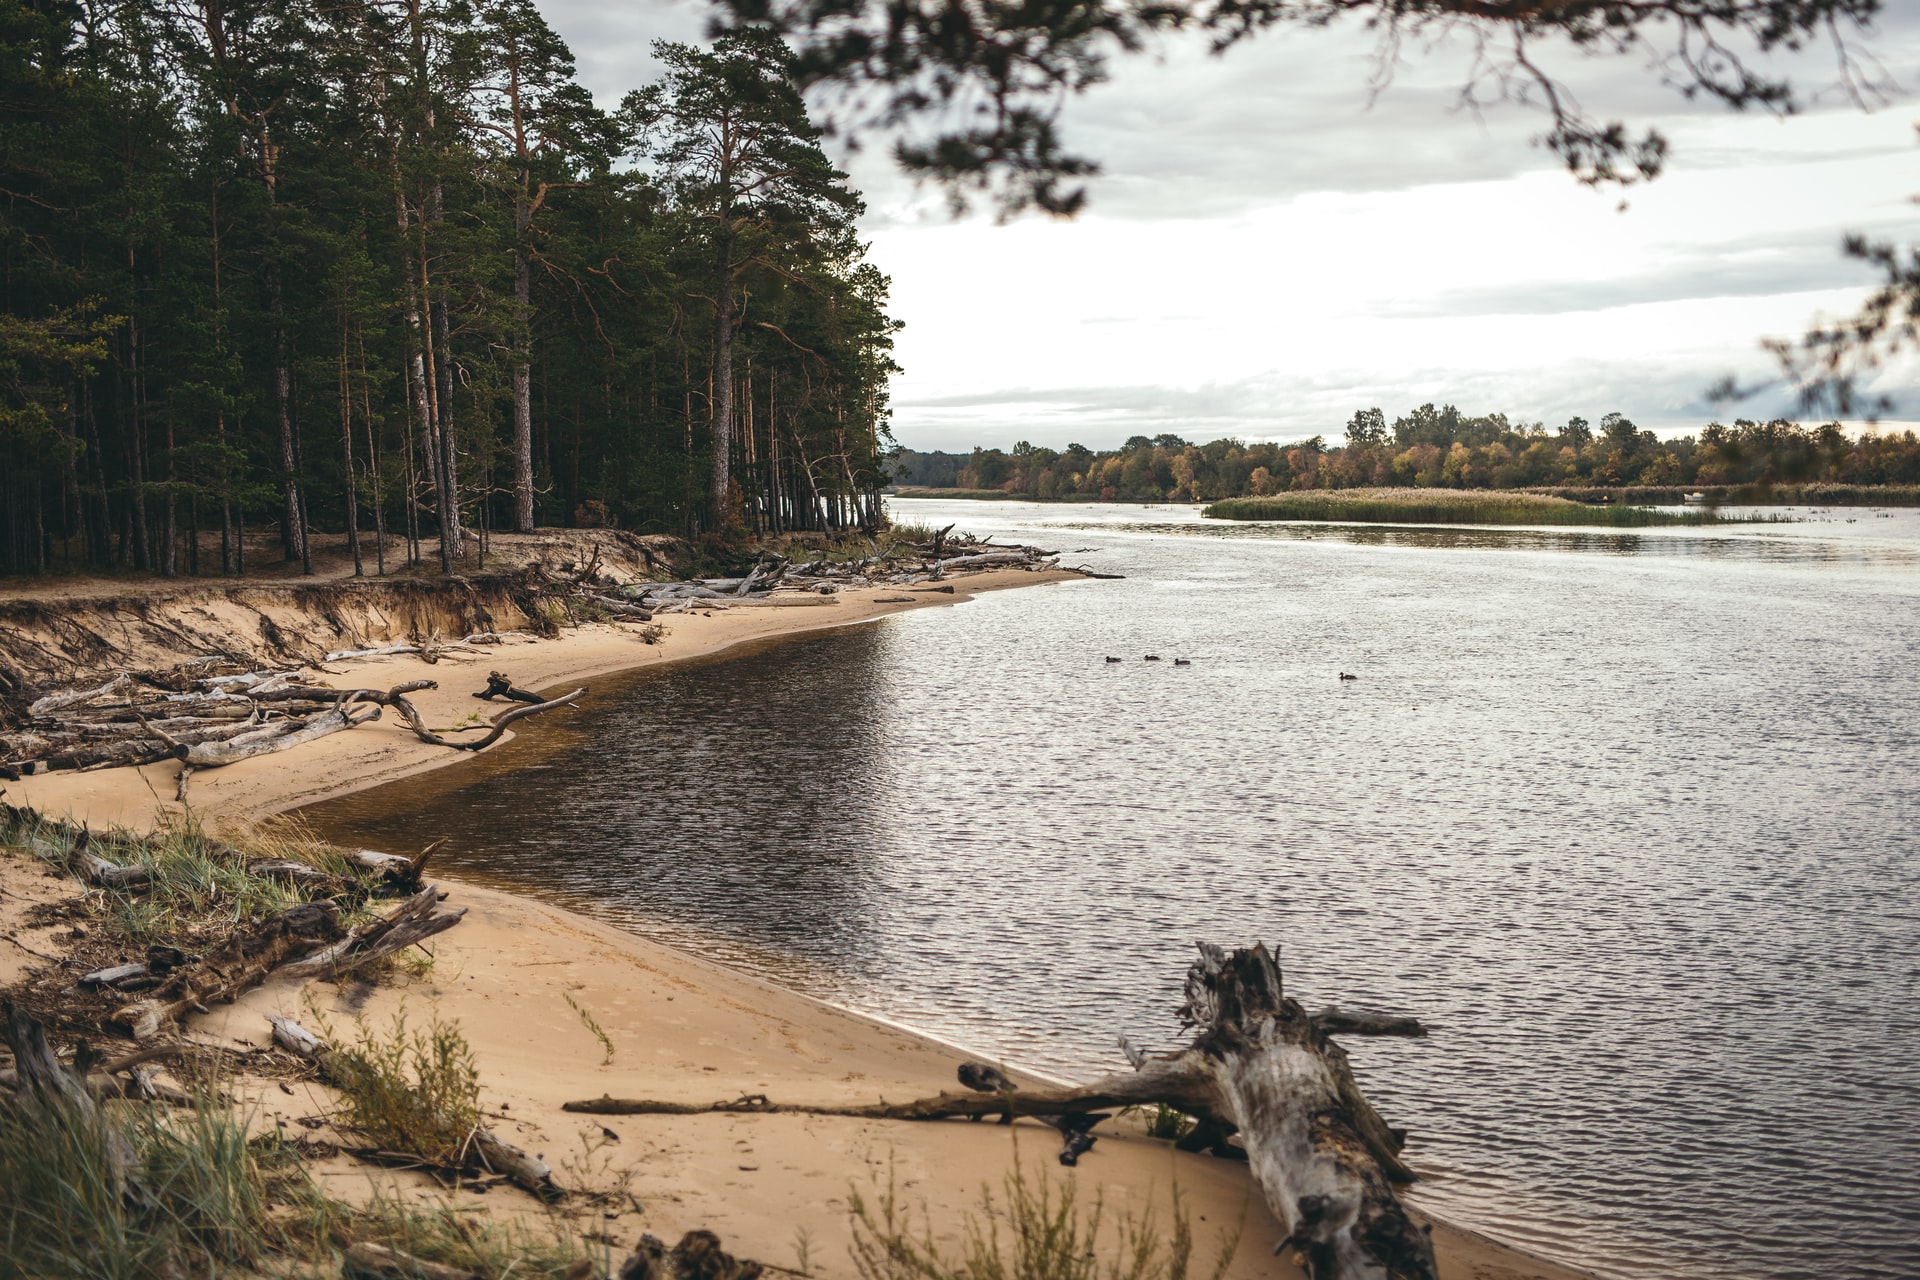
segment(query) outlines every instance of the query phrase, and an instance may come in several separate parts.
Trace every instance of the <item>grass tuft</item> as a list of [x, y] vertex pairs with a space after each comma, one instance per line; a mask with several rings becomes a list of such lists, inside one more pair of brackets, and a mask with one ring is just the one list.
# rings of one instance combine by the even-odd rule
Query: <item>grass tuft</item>
[[610, 1065], [615, 1059], [615, 1045], [609, 1034], [587, 1009], [573, 998], [571, 994], [563, 993], [565, 1001], [576, 1013], [582, 1023], [596, 1038], [602, 1046], [604, 1055], [602, 1065]]
[[[1163, 1233], [1150, 1212], [1139, 1216], [1124, 1214], [1109, 1224], [1099, 1197], [1083, 1213], [1072, 1178], [1056, 1181], [1044, 1169], [1030, 1178], [1015, 1153], [1015, 1163], [1004, 1184], [1004, 1198], [997, 1201], [990, 1189], [982, 1188], [980, 1214], [968, 1218], [959, 1252], [949, 1256], [935, 1241], [929, 1226], [916, 1232], [891, 1180], [872, 1205], [856, 1190], [850, 1193], [849, 1210], [853, 1230], [852, 1257], [861, 1280], [1188, 1280], [1193, 1262], [1193, 1232], [1176, 1187], [1170, 1228]], [[1209, 1280], [1221, 1280], [1237, 1248], [1237, 1235], [1224, 1240]]]

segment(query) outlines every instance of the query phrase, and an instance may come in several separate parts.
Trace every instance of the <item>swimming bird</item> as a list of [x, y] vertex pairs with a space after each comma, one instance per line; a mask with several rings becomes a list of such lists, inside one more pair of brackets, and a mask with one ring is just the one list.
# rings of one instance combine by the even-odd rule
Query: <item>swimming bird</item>
[[1119, 657], [1108, 656], [1104, 659], [1108, 663], [1118, 663], [1122, 661]]
[[1358, 676], [1340, 671], [1338, 678], [1339, 680], [1344, 681], [1357, 680]]
[[1159, 655], [1148, 654], [1144, 656], [1144, 661], [1152, 662], [1161, 660]]
[[1191, 666], [1191, 660], [1183, 658], [1175, 658], [1173, 665], [1178, 666]]

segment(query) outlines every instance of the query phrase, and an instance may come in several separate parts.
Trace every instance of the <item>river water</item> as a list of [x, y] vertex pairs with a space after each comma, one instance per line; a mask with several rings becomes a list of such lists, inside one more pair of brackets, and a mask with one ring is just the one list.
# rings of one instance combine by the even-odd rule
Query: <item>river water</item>
[[1620, 1277], [1911, 1278], [1920, 1272], [1920, 511], [1793, 513], [1804, 524], [1630, 532], [1220, 525], [1184, 509], [908, 501], [896, 515], [1063, 548], [1068, 560], [1128, 576], [1010, 593], [599, 684], [585, 710], [469, 763], [315, 810], [323, 831], [403, 847], [451, 834], [447, 863], [544, 893], [643, 932], [1008, 1059], [1075, 1078], [1123, 1067], [1114, 1037], [1171, 1047], [1178, 983], [1195, 939], [1280, 946], [1290, 992], [1306, 1001], [1420, 1015], [1431, 1039], [1350, 1043], [1361, 1082], [1391, 1123], [1410, 1127], [1421, 1204], [1501, 1238]]

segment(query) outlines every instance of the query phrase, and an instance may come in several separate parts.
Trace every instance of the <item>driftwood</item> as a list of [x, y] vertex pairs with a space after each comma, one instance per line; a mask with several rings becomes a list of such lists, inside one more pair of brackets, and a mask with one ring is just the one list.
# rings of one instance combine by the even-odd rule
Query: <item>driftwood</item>
[[761, 1264], [726, 1253], [717, 1236], [708, 1231], [697, 1230], [686, 1233], [678, 1244], [669, 1250], [663, 1241], [649, 1233], [645, 1235], [617, 1272], [616, 1280], [756, 1280], [765, 1271]]
[[[149, 887], [152, 877], [151, 869], [145, 866], [116, 864], [91, 851], [91, 831], [83, 826], [71, 849], [64, 854], [64, 861], [69, 870], [97, 887], [117, 889], [132, 889]], [[33, 846], [44, 853], [57, 855], [53, 846], [36, 840]]]
[[351, 850], [344, 855], [349, 863], [361, 869], [379, 874], [386, 885], [411, 895], [422, 888], [424, 871], [433, 854], [447, 843], [444, 837], [428, 844], [417, 854], [410, 857], [366, 849]]
[[513, 707], [492, 718], [489, 732], [477, 740], [456, 741], [445, 738], [427, 727], [418, 712], [404, 696], [393, 695], [388, 704], [399, 710], [417, 736], [424, 742], [457, 750], [480, 751], [498, 741], [512, 724], [521, 719], [561, 707], [574, 705], [587, 692], [584, 687], [552, 700]]
[[188, 745], [183, 759], [186, 766], [196, 768], [219, 767], [257, 756], [276, 753], [358, 725], [380, 717], [379, 707], [370, 707], [358, 713], [345, 704], [320, 713], [303, 723], [281, 721], [224, 741]]
[[1344, 1052], [1329, 1034], [1424, 1035], [1417, 1020], [1327, 1011], [1316, 1018], [1284, 994], [1280, 967], [1263, 945], [1227, 953], [1205, 944], [1187, 979], [1182, 1018], [1197, 1031], [1187, 1048], [1165, 1055], [1131, 1054], [1137, 1069], [1078, 1088], [947, 1095], [901, 1104], [802, 1106], [775, 1104], [757, 1095], [711, 1106], [606, 1098], [565, 1104], [565, 1110], [595, 1114], [686, 1114], [702, 1112], [803, 1112], [874, 1119], [928, 1120], [958, 1117], [1079, 1116], [1135, 1105], [1162, 1103], [1195, 1118], [1196, 1130], [1180, 1144], [1191, 1149], [1223, 1146], [1228, 1135], [1237, 1137], [1270, 1209], [1290, 1232], [1281, 1244], [1297, 1250], [1314, 1280], [1437, 1280], [1429, 1237], [1409, 1217], [1392, 1186], [1414, 1178], [1399, 1156], [1405, 1135], [1390, 1128], [1360, 1093]]
[[504, 697], [511, 700], [534, 704], [545, 701], [540, 695], [514, 687], [511, 678], [499, 671], [489, 672], [486, 689], [472, 695], [475, 699], [490, 700], [496, 697]]
[[239, 934], [200, 960], [177, 969], [150, 997], [120, 1007], [107, 1020], [139, 1040], [149, 1039], [187, 1012], [206, 1012], [210, 1001], [229, 1002], [263, 981], [287, 960], [341, 937], [337, 910], [331, 902], [300, 903]]
[[[385, 706], [396, 708], [423, 742], [474, 752], [496, 743], [514, 719], [573, 703], [585, 690], [549, 702], [515, 688], [496, 672], [486, 697], [509, 692], [515, 701], [529, 704], [495, 718], [482, 738], [452, 741], [429, 730], [406, 695], [437, 686], [430, 679], [406, 682], [389, 689], [336, 689], [298, 682], [291, 671], [189, 679], [192, 688], [174, 692], [177, 681], [149, 688], [128, 674], [100, 686], [49, 694], [32, 704], [33, 723], [0, 733], [0, 775], [10, 779], [57, 770], [138, 766], [173, 759], [182, 763], [175, 794], [184, 803], [191, 773], [281, 751], [379, 719]], [[394, 646], [382, 652], [404, 649], [435, 653], [431, 646]], [[622, 604], [625, 614], [641, 618], [647, 611]]]
[[373, 1243], [363, 1242], [349, 1245], [342, 1254], [342, 1280], [484, 1280], [479, 1274], [468, 1270], [420, 1259], [406, 1253]]
[[282, 964], [282, 975], [297, 978], [334, 978], [427, 939], [456, 925], [466, 912], [466, 908], [439, 909], [442, 894], [436, 885], [428, 885], [384, 917], [349, 931], [345, 936], [318, 950]]
[[[562, 1198], [565, 1193], [553, 1180], [550, 1167], [536, 1157], [500, 1139], [484, 1126], [476, 1126], [464, 1148], [468, 1167], [501, 1175], [539, 1197], [550, 1201]], [[313, 1063], [323, 1079], [331, 1081], [335, 1078], [332, 1047], [293, 1019], [280, 1015], [268, 1015], [274, 1041], [286, 1050]]]

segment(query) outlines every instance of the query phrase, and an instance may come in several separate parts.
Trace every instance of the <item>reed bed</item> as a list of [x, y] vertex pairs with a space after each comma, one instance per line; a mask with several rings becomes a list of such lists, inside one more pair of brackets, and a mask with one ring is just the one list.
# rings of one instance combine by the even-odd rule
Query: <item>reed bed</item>
[[1623, 528], [1677, 525], [1703, 525], [1745, 522], [1742, 518], [1725, 516], [1706, 510], [1675, 512], [1622, 504], [1591, 505], [1553, 496], [1509, 491], [1374, 489], [1314, 491], [1221, 500], [1206, 506], [1203, 516], [1226, 520], [1533, 526], [1589, 526]]

